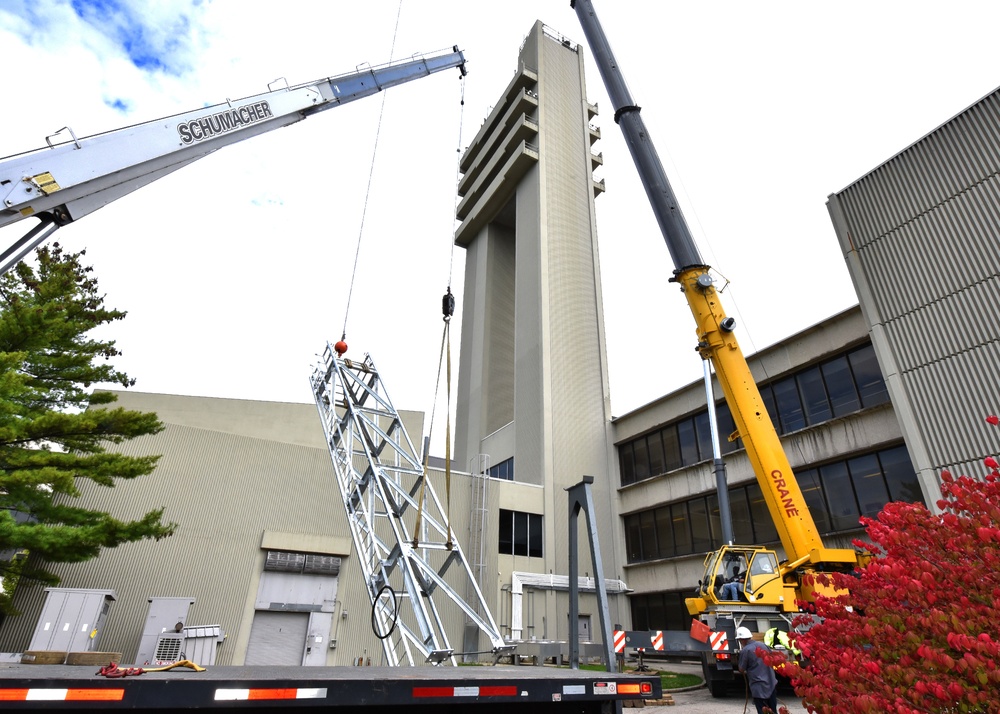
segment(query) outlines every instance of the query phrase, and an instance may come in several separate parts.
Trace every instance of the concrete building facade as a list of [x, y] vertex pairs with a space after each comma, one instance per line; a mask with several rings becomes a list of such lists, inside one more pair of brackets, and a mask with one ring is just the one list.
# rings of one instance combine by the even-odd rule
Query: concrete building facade
[[[567, 488], [591, 474], [606, 578], [617, 581], [622, 573], [613, 516], [613, 453], [608, 440], [610, 405], [594, 200], [604, 187], [592, 174], [602, 161], [591, 149], [601, 134], [590, 122], [598, 112], [586, 99], [582, 48], [538, 22], [520, 49], [517, 71], [462, 158], [456, 243], [467, 251], [461, 361], [457, 400], [456, 459], [465, 468], [490, 470], [538, 492], [531, 500], [504, 501], [499, 508], [536, 523], [545, 546], [500, 555], [499, 578], [516, 593], [524, 574], [568, 574]], [[532, 607], [515, 614], [514, 637], [545, 639], [565, 637], [567, 606], [562, 586], [540, 592]], [[585, 636], [598, 619], [589, 607], [578, 624]], [[583, 551], [580, 572], [593, 575], [588, 552]]]

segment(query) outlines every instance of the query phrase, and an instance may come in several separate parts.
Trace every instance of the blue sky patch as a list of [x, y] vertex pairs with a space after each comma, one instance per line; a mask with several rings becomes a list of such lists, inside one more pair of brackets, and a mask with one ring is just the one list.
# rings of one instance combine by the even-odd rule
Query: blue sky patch
[[189, 6], [169, 14], [150, 12], [152, 6], [127, 0], [71, 0], [70, 4], [75, 14], [83, 21], [113, 41], [121, 48], [136, 67], [144, 71], [159, 72], [177, 76], [191, 69], [192, 20], [185, 10], [197, 7], [202, 4], [197, 0], [193, 0]]

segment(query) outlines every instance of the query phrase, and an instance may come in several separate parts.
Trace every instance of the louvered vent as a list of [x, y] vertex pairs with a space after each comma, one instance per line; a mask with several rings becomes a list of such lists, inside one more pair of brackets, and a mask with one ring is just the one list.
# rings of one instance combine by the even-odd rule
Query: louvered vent
[[268, 551], [265, 566], [265, 571], [282, 572], [293, 572], [298, 573], [302, 572], [305, 562], [306, 554], [280, 551]]
[[333, 576], [338, 576], [341, 564], [341, 558], [336, 556], [327, 555], [307, 554], [305, 557], [305, 564], [302, 572], [309, 574], [321, 574]]
[[282, 551], [267, 551], [265, 571], [282, 572], [338, 576], [342, 559], [338, 556], [299, 553]]
[[184, 641], [184, 633], [163, 633], [158, 636], [154, 656], [155, 663], [170, 663], [179, 661]]

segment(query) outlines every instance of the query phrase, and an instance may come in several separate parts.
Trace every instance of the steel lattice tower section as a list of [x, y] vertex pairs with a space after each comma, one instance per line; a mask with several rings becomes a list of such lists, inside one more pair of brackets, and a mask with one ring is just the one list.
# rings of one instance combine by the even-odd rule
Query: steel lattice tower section
[[[490, 638], [495, 656], [512, 650], [501, 635], [431, 483], [369, 354], [360, 362], [337, 357], [329, 342], [310, 380], [372, 608], [372, 624], [381, 638], [387, 665], [456, 662], [444, 626], [441, 596], [457, 607]], [[475, 596], [464, 598], [457, 593], [464, 591]]]

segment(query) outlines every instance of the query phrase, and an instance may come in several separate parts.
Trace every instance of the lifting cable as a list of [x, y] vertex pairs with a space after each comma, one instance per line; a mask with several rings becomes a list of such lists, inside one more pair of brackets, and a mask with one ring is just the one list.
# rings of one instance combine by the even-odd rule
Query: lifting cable
[[450, 511], [451, 458], [451, 372], [450, 322], [455, 310], [455, 298], [451, 289], [455, 250], [454, 227], [457, 220], [458, 190], [461, 172], [460, 165], [462, 146], [462, 126], [464, 118], [464, 107], [465, 79], [463, 74], [460, 79], [461, 91], [458, 133], [458, 144], [456, 150], [455, 203], [452, 217], [452, 229], [449, 234], [450, 250], [447, 288], [442, 300], [442, 310], [444, 323], [440, 355], [428, 433], [428, 446], [425, 450], [423, 464], [423, 472], [412, 545], [417, 548], [419, 537], [425, 493], [430, 447], [441, 379], [442, 363], [446, 363], [446, 411], [445, 456], [447, 540], [446, 546], [450, 551], [453, 547]]
[[[345, 308], [344, 320], [341, 340], [336, 343], [335, 349], [340, 357], [347, 351], [346, 336], [347, 322], [357, 269], [365, 220], [375, 166], [375, 159], [377, 152], [382, 121], [387, 96], [388, 92], [383, 92], [372, 155], [372, 157], [360, 223], [355, 255]], [[402, 0], [400, 0], [391, 44], [389, 62], [393, 60], [402, 6]]]

